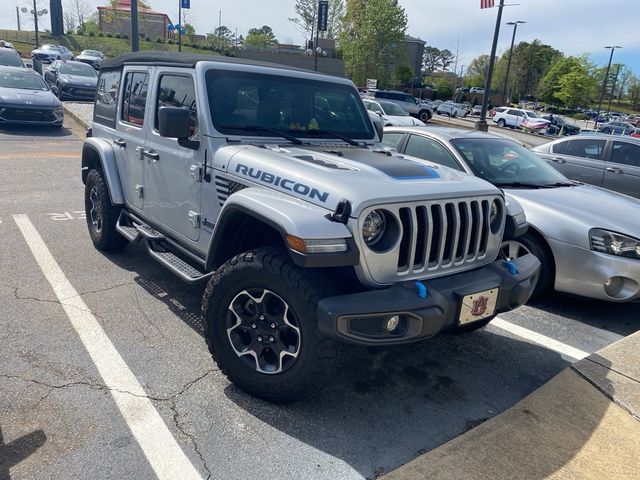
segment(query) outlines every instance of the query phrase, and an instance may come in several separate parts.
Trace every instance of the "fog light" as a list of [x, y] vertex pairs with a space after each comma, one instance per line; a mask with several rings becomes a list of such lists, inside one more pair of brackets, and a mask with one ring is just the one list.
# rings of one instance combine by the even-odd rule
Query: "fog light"
[[400, 322], [400, 316], [398, 315], [394, 315], [387, 320], [386, 327], [385, 327], [387, 332], [391, 332], [395, 330], [398, 326]]
[[616, 297], [621, 291], [624, 285], [624, 279], [620, 277], [611, 277], [605, 281], [604, 285], [604, 289], [606, 294], [611, 297]]

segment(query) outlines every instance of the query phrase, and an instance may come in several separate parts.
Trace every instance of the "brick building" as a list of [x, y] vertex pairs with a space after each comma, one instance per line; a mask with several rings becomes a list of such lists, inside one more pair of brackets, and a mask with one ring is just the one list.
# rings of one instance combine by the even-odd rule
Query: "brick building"
[[[113, 34], [130, 35], [131, 27], [130, 23], [131, 15], [131, 0], [118, 0], [117, 7], [105, 6], [101, 6], [97, 7], [98, 11], [99, 27], [100, 31]], [[168, 36], [168, 25], [172, 23], [167, 14], [150, 9], [138, 8], [138, 15], [139, 35], [142, 37], [148, 37], [153, 40], [160, 38], [166, 40]]]

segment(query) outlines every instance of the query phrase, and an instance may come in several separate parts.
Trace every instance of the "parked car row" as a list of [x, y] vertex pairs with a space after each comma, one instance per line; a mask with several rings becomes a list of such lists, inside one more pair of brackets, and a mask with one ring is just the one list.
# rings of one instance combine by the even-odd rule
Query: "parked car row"
[[420, 101], [414, 97], [404, 92], [374, 89], [370, 89], [364, 92], [363, 98], [378, 100], [384, 100], [398, 104], [410, 115], [417, 118], [423, 122], [427, 122], [433, 115], [433, 111], [431, 107], [428, 103]]
[[[525, 235], [503, 242], [503, 258], [516, 258], [532, 252], [542, 263], [536, 294], [552, 290], [615, 302], [627, 302], [640, 298], [640, 225], [636, 220], [640, 211], [640, 200], [598, 187], [602, 186], [640, 197], [640, 142], [625, 138], [568, 138], [558, 140], [530, 151], [514, 141], [497, 135], [453, 128], [435, 127], [392, 127], [385, 129], [383, 144], [401, 153], [481, 177], [504, 190], [508, 201], [517, 201], [524, 209], [530, 228]], [[576, 162], [597, 162], [594, 166], [574, 165], [574, 159], [567, 158], [566, 152], [575, 153], [580, 150], [594, 158], [577, 157]], [[562, 168], [555, 170], [545, 159], [554, 155], [561, 155], [562, 161], [551, 165]], [[604, 182], [597, 179], [606, 177], [610, 176]], [[581, 180], [598, 186], [586, 185]]]

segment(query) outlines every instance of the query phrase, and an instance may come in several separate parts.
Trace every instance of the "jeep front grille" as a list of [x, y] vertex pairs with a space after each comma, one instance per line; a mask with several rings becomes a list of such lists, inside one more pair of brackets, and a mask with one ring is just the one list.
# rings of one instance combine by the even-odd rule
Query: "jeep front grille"
[[399, 215], [402, 226], [402, 235], [397, 263], [397, 270], [400, 274], [412, 271], [431, 271], [484, 258], [486, 251], [489, 232], [489, 200], [464, 201], [441, 203], [430, 203], [413, 207], [403, 207], [399, 209]]
[[[504, 229], [506, 209], [502, 197], [496, 195], [447, 200], [426, 201], [373, 206], [365, 209], [360, 215], [356, 226], [359, 245], [365, 262], [360, 267], [374, 284], [384, 284], [413, 279], [425, 279], [468, 270], [493, 261], [498, 254]], [[363, 221], [370, 212], [379, 209], [386, 210], [396, 219], [399, 227], [396, 242], [385, 251], [374, 251], [365, 244], [361, 234]], [[499, 224], [494, 225], [493, 232], [489, 224], [490, 204], [495, 200], [501, 203]]]

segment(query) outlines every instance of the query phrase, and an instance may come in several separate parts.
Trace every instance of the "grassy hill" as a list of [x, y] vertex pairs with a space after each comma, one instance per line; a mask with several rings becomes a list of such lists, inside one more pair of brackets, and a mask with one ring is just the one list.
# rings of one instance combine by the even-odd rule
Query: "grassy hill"
[[[40, 44], [49, 43], [65, 45], [76, 54], [85, 49], [93, 49], [102, 51], [107, 57], [112, 57], [131, 51], [131, 43], [129, 39], [104, 36], [77, 35], [77, 34], [54, 37], [46, 32], [40, 35]], [[28, 57], [30, 52], [35, 48], [35, 32], [8, 30], [0, 30], [0, 38], [13, 43], [15, 47], [23, 56]], [[141, 40], [139, 41], [140, 50], [178, 51], [178, 45]], [[202, 46], [192, 46], [187, 39], [181, 51], [216, 55], [220, 54]]]

